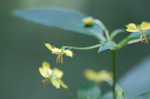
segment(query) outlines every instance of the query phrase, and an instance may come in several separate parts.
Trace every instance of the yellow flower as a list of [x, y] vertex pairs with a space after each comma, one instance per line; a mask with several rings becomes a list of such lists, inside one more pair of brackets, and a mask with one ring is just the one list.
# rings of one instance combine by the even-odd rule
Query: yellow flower
[[63, 72], [60, 70], [56, 68], [54, 68], [53, 71], [54, 75], [56, 75], [56, 77], [61, 79], [63, 75]]
[[45, 43], [45, 46], [53, 53], [51, 54], [61, 55], [59, 54], [64, 54], [63, 50], [52, 46], [51, 44], [47, 43]]
[[89, 80], [91, 80], [97, 82], [100, 80], [97, 78], [97, 73], [93, 70], [89, 70], [89, 69], [85, 71], [85, 77]]
[[42, 76], [46, 79], [48, 79], [51, 83], [51, 84], [57, 88], [64, 87], [62, 88], [67, 88], [69, 87], [65, 84], [64, 83], [61, 79], [63, 76], [63, 72], [60, 70], [56, 68], [52, 69], [51, 69], [49, 64], [47, 62], [43, 62], [41, 67], [39, 67], [39, 71]]
[[145, 29], [145, 31], [150, 29], [150, 23], [148, 22], [142, 22], [141, 27], [144, 31]]
[[97, 72], [93, 70], [89, 69], [88, 68], [85, 72], [85, 77], [89, 80], [96, 82], [96, 83], [104, 81], [112, 81], [112, 74], [111, 73], [104, 70]]
[[94, 19], [91, 17], [86, 17], [88, 18], [84, 18], [83, 21], [84, 25], [87, 26], [92, 26], [94, 23]]
[[70, 50], [64, 50], [65, 55], [71, 57], [73, 57], [73, 52]]
[[111, 73], [107, 71], [103, 70], [101, 71], [100, 71], [97, 73], [99, 78], [100, 78], [100, 81], [108, 81], [112, 80], [112, 73]]
[[51, 79], [51, 81], [52, 85], [56, 87], [56, 88], [60, 88], [62, 86], [63, 88], [67, 88], [69, 87], [65, 84], [64, 83], [61, 79], [63, 75], [63, 72], [60, 70], [56, 68], [54, 68], [53, 71], [53, 75]]
[[50, 50], [54, 49], [53, 48], [51, 44], [47, 43], [45, 43], [45, 46]]
[[47, 62], [43, 62], [41, 67], [39, 69], [40, 74], [45, 78], [49, 78], [52, 73], [52, 69], [51, 71], [50, 66]]
[[127, 29], [125, 30], [132, 33], [137, 32], [138, 32], [142, 33], [142, 37], [141, 35], [142, 41], [144, 39], [147, 43], [148, 41], [148, 39], [145, 33], [147, 30], [150, 30], [150, 23], [148, 22], [143, 22], [139, 25], [137, 25], [133, 23], [128, 24], [126, 27]]
[[136, 25], [137, 24], [131, 23], [126, 26], [127, 27], [126, 31], [131, 32], [138, 32], [139, 30]]
[[65, 49], [60, 48], [60, 49], [55, 47], [48, 43], [45, 43], [46, 48], [48, 48], [52, 53], [53, 54], [57, 55], [56, 62], [62, 64], [63, 64], [63, 56], [64, 54], [69, 57], [73, 57], [73, 52], [71, 50]]

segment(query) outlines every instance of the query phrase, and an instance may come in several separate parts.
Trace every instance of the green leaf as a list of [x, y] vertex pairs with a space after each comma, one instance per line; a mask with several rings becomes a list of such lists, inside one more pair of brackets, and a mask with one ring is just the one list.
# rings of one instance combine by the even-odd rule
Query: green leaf
[[144, 60], [134, 68], [130, 71], [128, 73], [124, 78], [120, 80], [120, 84], [126, 91], [129, 98], [129, 99], [133, 99], [130, 97], [132, 97], [138, 94], [139, 93], [143, 92], [150, 89], [150, 76], [149, 78], [150, 72], [150, 57], [148, 57], [148, 58]]
[[100, 42], [101, 46], [98, 51], [99, 53], [104, 51], [107, 50], [111, 50], [118, 45], [114, 42], [110, 40], [106, 40], [108, 41], [102, 41]]
[[82, 21], [84, 18], [88, 17], [88, 16], [75, 11], [72, 11], [60, 9], [27, 9], [25, 10], [18, 10], [13, 12], [13, 15], [17, 16], [24, 19], [34, 22], [38, 24], [40, 24], [52, 27], [56, 27], [67, 30], [77, 32], [88, 35], [90, 35], [102, 40], [105, 40], [105, 37], [104, 37], [102, 28], [98, 25], [97, 24], [93, 24], [93, 26], [89, 27], [85, 27]]
[[[119, 49], [127, 45], [136, 43], [141, 42], [140, 37], [141, 37], [141, 33], [139, 32], [134, 32], [136, 33], [131, 33], [130, 35], [126, 37], [121, 41], [119, 43], [116, 48], [117, 49]], [[150, 30], [148, 30], [145, 32], [148, 39], [150, 39]]]
[[[150, 72], [150, 57], [148, 57], [145, 59], [136, 66], [132, 66], [136, 68], [131, 69], [133, 70], [128, 71], [128, 75], [127, 73], [121, 80], [120, 78], [119, 84], [125, 91], [126, 89], [126, 94], [128, 98], [129, 99], [139, 99], [134, 97], [138, 95], [136, 94], [142, 93], [140, 92], [145, 92], [146, 90], [150, 90], [150, 76], [149, 78]], [[112, 93], [110, 92], [106, 94], [105, 97], [108, 97], [105, 99], [111, 99], [112, 95]], [[140, 99], [150, 99], [150, 98], [139, 98]], [[146, 96], [148, 97], [148, 95]], [[145, 95], [144, 97], [146, 97]]]
[[96, 84], [90, 82], [86, 84], [78, 91], [78, 95], [79, 99], [102, 99], [101, 96], [101, 92], [99, 88]]
[[[130, 40], [131, 38], [130, 42], [131, 42], [133, 41], [131, 40], [136, 40], [140, 38], [142, 34], [139, 32], [134, 32], [136, 33], [131, 33], [128, 37]], [[150, 30], [147, 30], [145, 33], [148, 39], [149, 37], [150, 39]], [[138, 41], [136, 42], [134, 43], [136, 43], [140, 42]]]
[[[140, 38], [141, 34], [140, 32], [134, 32], [136, 33], [131, 33], [128, 38], [136, 38], [134, 39]], [[146, 36], [150, 37], [150, 30], [148, 30], [144, 33], [146, 33]]]
[[145, 91], [139, 94], [139, 95], [134, 98], [137, 99], [150, 99], [150, 89], [149, 91]]

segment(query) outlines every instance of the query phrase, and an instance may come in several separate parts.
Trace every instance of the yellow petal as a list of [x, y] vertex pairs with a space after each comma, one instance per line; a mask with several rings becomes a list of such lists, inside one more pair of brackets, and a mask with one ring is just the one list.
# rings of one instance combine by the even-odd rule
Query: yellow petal
[[41, 67], [39, 67], [39, 71], [41, 75], [45, 78], [47, 78], [51, 76], [52, 72], [51, 68], [50, 70], [50, 66], [47, 62], [43, 62]]
[[141, 27], [142, 30], [146, 30], [150, 29], [150, 23], [148, 22], [142, 22]]
[[61, 80], [59, 80], [60, 84], [63, 88], [68, 88], [68, 86]]
[[56, 78], [60, 78], [58, 79], [62, 78], [63, 74], [64, 73], [60, 70], [56, 68], [54, 68], [53, 71], [54, 76], [56, 76]]
[[52, 85], [58, 89], [59, 87], [60, 89], [60, 84], [58, 80], [55, 79], [51, 79], [51, 81]]
[[112, 74], [104, 70], [103, 70], [99, 72], [98, 71], [98, 75], [99, 81], [108, 81], [112, 80]]
[[91, 69], [85, 71], [85, 75], [88, 80], [91, 80], [95, 82], [109, 81], [113, 80], [112, 79], [112, 74], [111, 73], [104, 70], [97, 72], [96, 72], [93, 70], [89, 70]]
[[64, 52], [66, 56], [72, 57], [73, 56], [73, 52], [70, 50], [65, 50]]
[[52, 51], [52, 54], [61, 54], [62, 52], [62, 50], [58, 48], [54, 48], [50, 51]]
[[127, 25], [126, 26], [127, 29], [125, 30], [128, 32], [138, 32], [138, 29], [136, 25], [137, 24], [131, 23]]
[[47, 43], [45, 43], [46, 48], [48, 48], [51, 52], [52, 50], [52, 54], [63, 54], [63, 51], [61, 49], [53, 47], [51, 44]]
[[45, 47], [49, 49], [50, 50], [54, 49], [53, 48], [51, 44], [47, 43], [45, 43]]
[[51, 75], [52, 71], [51, 70], [46, 68], [40, 67], [39, 70], [40, 74], [45, 78], [49, 78]]
[[97, 73], [93, 70], [89, 69], [85, 71], [85, 76], [88, 80], [92, 80], [93, 81], [98, 82], [98, 80]]
[[50, 68], [50, 64], [47, 62], [42, 62], [42, 67], [46, 68]]

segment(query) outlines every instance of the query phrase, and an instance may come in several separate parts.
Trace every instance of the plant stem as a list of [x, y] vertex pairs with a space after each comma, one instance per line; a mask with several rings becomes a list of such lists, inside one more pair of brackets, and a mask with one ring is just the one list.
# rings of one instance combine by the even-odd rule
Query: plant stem
[[114, 50], [112, 50], [112, 64], [113, 78], [113, 83], [112, 87], [113, 95], [113, 99], [116, 99], [115, 88], [116, 90], [116, 51]]
[[104, 24], [104, 23], [97, 19], [95, 19], [95, 23], [99, 25], [104, 31], [105, 35], [108, 41], [109, 39], [110, 41], [110, 37], [109, 32], [107, 28]]
[[88, 50], [96, 48], [98, 48], [102, 45], [101, 44], [98, 44], [94, 45], [86, 47], [80, 47], [68, 46], [63, 46], [63, 48], [73, 49], [80, 50]]
[[122, 29], [117, 29], [113, 31], [110, 36], [110, 40], [112, 40], [119, 34], [124, 32], [126, 30]]

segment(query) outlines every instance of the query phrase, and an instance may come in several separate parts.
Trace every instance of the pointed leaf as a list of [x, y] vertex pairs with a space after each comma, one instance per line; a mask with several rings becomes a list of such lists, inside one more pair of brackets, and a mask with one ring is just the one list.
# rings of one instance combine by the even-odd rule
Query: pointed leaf
[[[140, 38], [141, 34], [140, 32], [134, 32], [136, 33], [131, 33], [128, 38], [137, 38], [135, 39]], [[148, 37], [150, 36], [150, 30], [148, 30], [145, 32]]]
[[[129, 42], [129, 44], [137, 43], [141, 41], [139, 40], [142, 35], [140, 32], [136, 32], [134, 33], [133, 33], [128, 36]], [[150, 30], [147, 30], [145, 33], [148, 39], [150, 39]]]
[[14, 15], [27, 20], [34, 22], [38, 24], [40, 24], [52, 27], [56, 27], [67, 30], [77, 32], [88, 35], [94, 36], [99, 39], [104, 40], [105, 40], [105, 38], [102, 33], [103, 31], [99, 25], [95, 24], [93, 26], [89, 27], [85, 27], [82, 21], [84, 18], [89, 17], [85, 15], [75, 11], [71, 11], [58, 9], [28, 9], [26, 10], [18, 10], [12, 13], [14, 14]]

